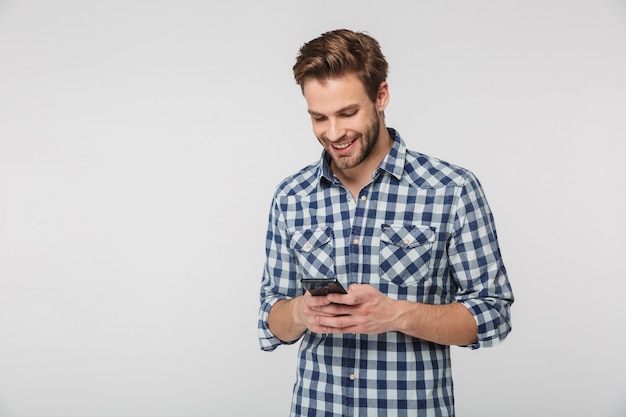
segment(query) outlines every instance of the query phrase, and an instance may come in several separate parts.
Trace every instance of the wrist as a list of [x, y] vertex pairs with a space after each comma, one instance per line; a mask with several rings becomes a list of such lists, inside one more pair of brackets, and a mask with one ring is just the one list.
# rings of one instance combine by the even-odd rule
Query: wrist
[[393, 309], [396, 313], [392, 321], [392, 330], [397, 332], [406, 333], [408, 326], [408, 317], [409, 315], [407, 311], [409, 307], [407, 302], [403, 300], [393, 300]]
[[297, 327], [303, 327], [304, 325], [301, 312], [302, 306], [301, 307], [302, 299], [302, 295], [292, 299], [288, 301], [288, 306], [293, 324]]

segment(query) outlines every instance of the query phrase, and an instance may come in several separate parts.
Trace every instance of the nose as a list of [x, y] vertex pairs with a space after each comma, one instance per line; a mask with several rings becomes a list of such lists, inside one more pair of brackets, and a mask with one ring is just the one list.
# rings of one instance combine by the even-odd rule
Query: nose
[[326, 135], [329, 141], [334, 142], [338, 141], [345, 136], [345, 131], [338, 119], [330, 118], [328, 124], [328, 128], [326, 132]]

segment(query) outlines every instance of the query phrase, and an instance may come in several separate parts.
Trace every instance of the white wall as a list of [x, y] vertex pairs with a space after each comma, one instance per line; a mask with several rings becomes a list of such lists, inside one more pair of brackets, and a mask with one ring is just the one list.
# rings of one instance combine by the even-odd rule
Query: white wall
[[398, 128], [410, 147], [472, 169], [483, 183], [496, 218], [502, 249], [516, 295], [513, 333], [501, 347], [472, 352], [454, 348], [458, 416], [623, 416], [626, 412], [625, 308], [624, 239], [626, 232], [622, 143], [626, 137], [626, 3], [617, 0], [443, 1], [229, 1], [36, 1], [0, 1], [0, 417], [286, 416], [295, 366], [295, 346], [268, 353], [259, 352], [256, 336], [257, 293], [264, 256], [264, 236], [271, 193], [279, 180], [320, 155], [290, 68], [300, 45], [327, 30], [342, 27], [368, 31], [379, 40], [390, 62], [391, 104], [387, 112], [388, 125]]

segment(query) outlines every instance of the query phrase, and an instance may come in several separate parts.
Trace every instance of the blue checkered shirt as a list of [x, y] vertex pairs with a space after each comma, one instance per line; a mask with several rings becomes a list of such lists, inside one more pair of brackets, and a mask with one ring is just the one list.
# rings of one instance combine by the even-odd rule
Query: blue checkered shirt
[[[270, 351], [285, 343], [274, 336], [268, 328], [267, 321], [270, 309], [278, 300], [289, 299], [305, 293], [299, 279], [309, 277], [337, 277], [346, 288], [353, 283], [370, 284], [392, 298], [431, 304], [463, 303], [473, 315], [478, 326], [478, 341], [469, 348], [493, 346], [500, 343], [511, 331], [510, 312], [513, 295], [500, 254], [493, 218], [478, 179], [469, 171], [420, 153], [409, 151], [397, 132], [389, 128], [394, 141], [392, 149], [373, 174], [371, 183], [363, 188], [355, 200], [332, 173], [324, 152], [320, 161], [287, 178], [278, 186], [272, 203], [266, 240], [266, 262], [261, 288], [258, 328], [261, 349]], [[301, 340], [290, 416], [454, 416], [454, 403], [450, 348], [395, 332], [379, 334], [319, 334], [306, 331]]]

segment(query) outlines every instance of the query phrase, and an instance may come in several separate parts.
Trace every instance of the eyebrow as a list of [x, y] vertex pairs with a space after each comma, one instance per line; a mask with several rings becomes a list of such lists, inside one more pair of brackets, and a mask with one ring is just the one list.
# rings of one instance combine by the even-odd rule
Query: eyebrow
[[[360, 108], [359, 104], [352, 104], [347, 106], [346, 106], [336, 111], [335, 114], [339, 114], [348, 111], [358, 110]], [[325, 116], [324, 114], [308, 109], [308, 113], [313, 116]]]

